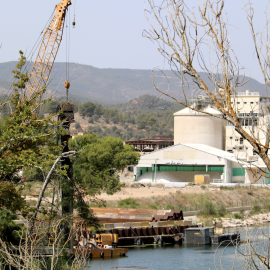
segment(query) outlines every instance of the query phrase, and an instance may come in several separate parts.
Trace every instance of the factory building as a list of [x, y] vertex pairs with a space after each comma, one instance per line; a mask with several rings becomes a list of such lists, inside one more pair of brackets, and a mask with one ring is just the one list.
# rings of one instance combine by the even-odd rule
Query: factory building
[[249, 165], [244, 162], [239, 163], [234, 154], [209, 146], [202, 144], [179, 144], [141, 156], [139, 164], [136, 167], [134, 171], [135, 180], [145, 182], [167, 183], [170, 182], [193, 182], [195, 175], [210, 175], [210, 183], [252, 183], [253, 181], [246, 169]]
[[[270, 98], [265, 96], [260, 96], [259, 92], [252, 92], [248, 91], [240, 92], [236, 95], [232, 97], [231, 102], [235, 112], [237, 112], [241, 124], [247, 133], [252, 134], [256, 138], [260, 140], [263, 145], [265, 142], [265, 135], [264, 130], [269, 121], [269, 110]], [[251, 145], [235, 131], [234, 127], [228, 123], [226, 127], [226, 151], [233, 153], [240, 158], [248, 160], [248, 161], [257, 160], [258, 158], [255, 154]]]
[[[134, 180], [142, 182], [171, 183], [184, 183], [193, 182], [196, 175], [207, 175], [211, 183], [233, 183], [246, 184], [255, 183], [259, 184], [265, 182], [270, 184], [270, 179], [266, 177], [262, 177], [256, 173], [256, 169], [266, 167], [263, 163], [257, 156], [253, 154], [252, 149], [247, 142], [244, 142], [239, 135], [235, 135], [234, 128], [226, 123], [220, 112], [208, 106], [201, 112], [197, 112], [188, 108], [179, 111], [174, 114], [174, 145], [141, 156], [139, 163], [134, 169]], [[269, 99], [252, 92], [247, 91], [233, 97], [231, 102], [240, 116], [243, 114], [243, 120], [246, 125], [246, 129], [257, 134], [262, 139], [263, 134], [260, 134], [259, 129], [264, 125], [268, 115], [265, 104], [268, 104]], [[244, 151], [239, 150], [238, 144], [242, 144]]]
[[210, 107], [206, 107], [202, 112], [198, 112], [193, 110], [189, 108], [186, 108], [175, 113], [174, 114], [174, 144], [176, 145], [180, 143], [203, 144], [214, 147], [218, 149], [225, 150], [225, 132], [226, 122], [221, 116], [220, 112]]

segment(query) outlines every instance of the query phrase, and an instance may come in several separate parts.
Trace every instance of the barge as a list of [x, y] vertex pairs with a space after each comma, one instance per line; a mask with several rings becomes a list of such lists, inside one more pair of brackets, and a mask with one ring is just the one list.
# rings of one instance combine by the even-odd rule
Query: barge
[[128, 249], [126, 248], [112, 248], [114, 247], [108, 248], [102, 247], [98, 248], [92, 247], [77, 247], [73, 249], [73, 253], [77, 258], [77, 256], [88, 259], [97, 258], [104, 258], [121, 257], [125, 257], [128, 251]]

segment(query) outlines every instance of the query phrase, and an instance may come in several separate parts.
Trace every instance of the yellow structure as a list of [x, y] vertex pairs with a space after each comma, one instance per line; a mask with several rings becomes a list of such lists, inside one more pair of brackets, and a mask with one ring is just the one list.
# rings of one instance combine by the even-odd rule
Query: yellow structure
[[197, 184], [210, 184], [210, 176], [208, 175], [195, 175], [194, 179], [194, 183]]
[[[26, 86], [26, 90], [23, 94], [23, 99], [30, 99], [34, 93], [35, 94], [42, 89], [42, 87], [46, 86], [48, 82], [54, 62], [58, 52], [62, 39], [65, 21], [67, 9], [71, 4], [71, 0], [62, 0], [59, 4], [55, 6], [55, 13], [49, 25], [46, 29], [42, 39], [40, 47], [35, 61], [30, 74], [28, 83]], [[39, 103], [42, 97], [42, 93], [41, 92]]]
[[95, 235], [95, 240], [97, 243], [101, 243], [103, 245], [107, 245], [111, 246], [113, 243], [117, 244], [118, 242], [118, 234], [99, 234]]

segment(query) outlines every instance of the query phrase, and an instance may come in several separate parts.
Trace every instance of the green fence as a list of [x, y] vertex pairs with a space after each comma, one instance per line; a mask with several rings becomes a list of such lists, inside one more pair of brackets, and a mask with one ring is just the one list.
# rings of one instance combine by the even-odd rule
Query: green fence
[[232, 176], [245, 176], [245, 169], [243, 168], [233, 168], [232, 171]]
[[[152, 170], [152, 167], [137, 167], [137, 170], [140, 175], [142, 175], [146, 173], [147, 172], [152, 172], [153, 170], [165, 172], [163, 171], [175, 171], [198, 172], [202, 172], [207, 173], [206, 168], [206, 166], [191, 165], [189, 166], [170, 165], [157, 165], [155, 170], [155, 166]], [[208, 166], [208, 172], [222, 172], [224, 171], [224, 167], [222, 166]]]

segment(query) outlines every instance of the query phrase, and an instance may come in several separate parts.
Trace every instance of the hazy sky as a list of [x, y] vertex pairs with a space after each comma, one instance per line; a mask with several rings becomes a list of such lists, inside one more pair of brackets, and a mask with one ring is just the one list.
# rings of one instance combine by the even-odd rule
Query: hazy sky
[[[100, 68], [119, 68], [142, 69], [151, 69], [157, 66], [163, 67], [164, 60], [161, 55], [157, 52], [156, 45], [147, 39], [142, 37], [142, 33], [143, 29], [149, 29], [148, 23], [144, 16], [144, 0], [72, 0], [73, 4], [70, 8], [72, 23], [74, 16], [74, 5], [76, 8], [76, 28], [71, 30], [71, 39], [70, 62], [91, 65]], [[29, 52], [32, 48], [53, 11], [55, 5], [61, 0], [10, 0], [6, 1], [2, 0], [0, 12], [0, 43], [2, 43], [2, 47], [0, 51], [0, 62], [5, 62], [16, 60], [19, 56], [18, 51], [21, 50]], [[259, 70], [254, 53], [254, 48], [243, 8], [242, 0], [225, 0], [225, 8], [228, 14], [228, 20], [231, 25], [230, 30], [231, 41], [238, 56], [242, 64], [251, 70], [252, 77], [262, 82], [262, 77]], [[257, 23], [262, 27], [264, 22], [264, 11], [268, 0], [253, 0], [255, 3]], [[56, 61], [63, 62], [66, 60], [66, 40], [65, 33]], [[195, 6], [198, 0], [187, 0], [188, 3]], [[156, 0], [157, 3], [162, 0]]]

